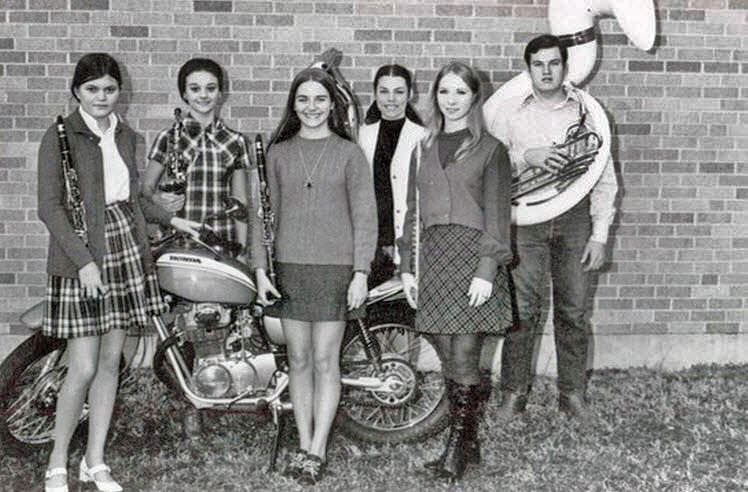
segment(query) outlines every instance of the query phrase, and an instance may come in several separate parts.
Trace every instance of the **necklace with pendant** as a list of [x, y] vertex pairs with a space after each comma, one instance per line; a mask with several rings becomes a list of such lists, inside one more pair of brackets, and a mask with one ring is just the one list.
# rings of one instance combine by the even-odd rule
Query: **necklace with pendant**
[[307, 167], [303, 152], [300, 143], [298, 144], [297, 148], [304, 173], [306, 177], [305, 188], [310, 189], [313, 187], [313, 177], [317, 168], [321, 161], [326, 149], [328, 143], [331, 138], [327, 137], [321, 151], [314, 164], [310, 172]]

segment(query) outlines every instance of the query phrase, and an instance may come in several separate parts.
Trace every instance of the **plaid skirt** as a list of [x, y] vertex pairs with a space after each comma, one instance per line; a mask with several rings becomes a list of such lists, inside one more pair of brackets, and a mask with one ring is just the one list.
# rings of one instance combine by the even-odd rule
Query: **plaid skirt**
[[502, 336], [513, 323], [512, 299], [510, 292], [508, 272], [506, 266], [500, 266], [494, 279], [492, 294], [486, 302], [478, 307], [470, 307], [467, 293], [479, 262], [479, 243], [482, 233], [475, 229], [459, 225], [451, 224], [431, 226], [422, 233], [422, 256], [418, 298], [418, 309], [416, 313], [415, 328], [420, 332], [451, 335], [483, 333]]
[[71, 338], [102, 335], [113, 329], [144, 329], [150, 326], [150, 317], [164, 312], [168, 307], [162, 299], [155, 271], [149, 274], [145, 274], [139, 247], [133, 236], [134, 223], [132, 210], [127, 202], [116, 202], [107, 206], [105, 210], [105, 239], [107, 251], [103, 259], [102, 281], [108, 289], [107, 294], [92, 298], [85, 298], [78, 278], [69, 278], [51, 275], [48, 279], [42, 328], [42, 334], [56, 338]]

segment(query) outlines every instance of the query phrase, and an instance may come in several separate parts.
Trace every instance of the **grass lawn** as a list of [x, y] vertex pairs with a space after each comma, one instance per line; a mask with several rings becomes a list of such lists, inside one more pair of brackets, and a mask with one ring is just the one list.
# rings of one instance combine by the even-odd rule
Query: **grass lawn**
[[[464, 480], [454, 487], [433, 480], [420, 468], [423, 461], [438, 455], [443, 436], [414, 444], [375, 446], [356, 442], [336, 432], [328, 458], [333, 474], [314, 489], [329, 491], [412, 491], [431, 490], [493, 491], [669, 491], [676, 492], [748, 491], [748, 366], [703, 366], [672, 373], [641, 369], [600, 371], [591, 376], [588, 394], [598, 420], [587, 428], [557, 413], [555, 381], [538, 377], [525, 416], [503, 426], [490, 420], [498, 402], [491, 400], [481, 431], [484, 460], [480, 468], [469, 468]], [[172, 400], [166, 389], [146, 370], [137, 373], [136, 383], [121, 392], [108, 448], [108, 462], [127, 491], [273, 491], [304, 490], [298, 484], [266, 471], [273, 428], [266, 416], [231, 413], [204, 414], [203, 440], [190, 441], [182, 437], [183, 403]], [[40, 491], [47, 450], [41, 450], [36, 456], [0, 458], [0, 491]], [[71, 459], [70, 491], [79, 491], [76, 477], [82, 449], [76, 444]]]

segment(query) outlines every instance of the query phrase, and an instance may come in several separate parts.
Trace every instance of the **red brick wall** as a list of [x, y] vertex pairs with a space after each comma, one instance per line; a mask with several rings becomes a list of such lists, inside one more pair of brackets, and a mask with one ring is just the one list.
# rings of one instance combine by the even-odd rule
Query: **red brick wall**
[[[179, 65], [196, 54], [213, 57], [226, 68], [230, 87], [221, 113], [230, 125], [247, 133], [269, 132], [278, 121], [292, 74], [310, 63], [314, 55], [333, 45], [345, 53], [343, 72], [365, 104], [370, 101], [372, 72], [381, 64], [397, 61], [415, 70], [422, 110], [431, 78], [445, 61], [464, 57], [486, 74], [487, 86], [497, 87], [524, 67], [520, 56], [527, 39], [547, 29], [546, 0], [454, 0], [344, 1], [2, 0], [0, 28], [0, 333], [19, 333], [18, 314], [40, 299], [44, 291], [46, 230], [36, 217], [36, 148], [41, 135], [56, 115], [72, 109], [68, 87], [74, 63], [83, 52], [108, 51], [122, 63], [126, 79], [122, 113], [143, 138], [141, 155], [159, 130], [169, 124], [173, 108], [180, 104], [175, 81]], [[647, 54], [629, 44], [613, 19], [601, 21], [601, 63], [589, 87], [608, 111], [616, 135], [614, 154], [622, 191], [621, 210], [612, 231], [612, 261], [600, 276], [594, 298], [594, 331], [599, 334], [745, 334], [748, 330], [748, 112], [748, 0], [661, 0], [657, 2], [658, 34], [656, 49]]]

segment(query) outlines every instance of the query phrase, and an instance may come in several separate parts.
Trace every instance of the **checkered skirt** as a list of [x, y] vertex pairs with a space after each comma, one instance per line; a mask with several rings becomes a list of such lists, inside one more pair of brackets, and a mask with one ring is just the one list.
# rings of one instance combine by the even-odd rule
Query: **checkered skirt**
[[107, 294], [94, 298], [85, 298], [78, 278], [69, 278], [52, 275], [48, 277], [42, 333], [55, 338], [71, 338], [102, 335], [113, 329], [147, 329], [150, 325], [150, 317], [166, 310], [167, 306], [161, 296], [156, 273], [145, 274], [138, 244], [133, 235], [134, 222], [132, 210], [127, 202], [117, 202], [105, 208], [105, 237], [107, 252], [103, 259], [102, 281], [109, 289]]
[[500, 266], [494, 279], [492, 294], [484, 304], [478, 307], [470, 307], [467, 293], [479, 261], [478, 251], [481, 232], [475, 229], [455, 224], [430, 226], [422, 234], [421, 276], [419, 284], [418, 307], [415, 323], [416, 330], [422, 332], [448, 335], [485, 333], [503, 335], [513, 320], [512, 302], [510, 293], [508, 272], [506, 266]]

